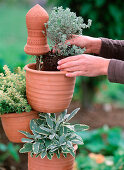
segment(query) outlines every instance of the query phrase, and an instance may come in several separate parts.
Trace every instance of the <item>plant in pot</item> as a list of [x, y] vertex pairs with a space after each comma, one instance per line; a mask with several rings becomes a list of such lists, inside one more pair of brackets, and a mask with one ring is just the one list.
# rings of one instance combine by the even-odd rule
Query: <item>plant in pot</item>
[[16, 71], [13, 74], [6, 65], [2, 68], [4, 69], [4, 73], [0, 73], [0, 115], [4, 131], [5, 131], [6, 135], [11, 142], [20, 143], [23, 136], [23, 135], [18, 132], [18, 131], [23, 129], [24, 130], [31, 132], [29, 126], [30, 120], [38, 117], [37, 111], [32, 111], [30, 106], [27, 101], [26, 94], [25, 71], [18, 67]]
[[[26, 88], [27, 98], [29, 102], [33, 109], [42, 112], [51, 113], [60, 112], [68, 108], [72, 98], [75, 84], [75, 78], [69, 78], [65, 76], [66, 72], [57, 70], [57, 62], [61, 59], [66, 57], [84, 53], [82, 52], [86, 49], [82, 49], [74, 45], [70, 45], [69, 43], [64, 43], [71, 38], [73, 34], [80, 35], [81, 35], [84, 28], [90, 27], [91, 23], [91, 20], [88, 20], [88, 25], [84, 24], [83, 18], [79, 17], [77, 17], [75, 13], [70, 11], [70, 9], [64, 9], [61, 7], [57, 7], [59, 8], [53, 8], [49, 20], [45, 25], [46, 30], [41, 31], [45, 34], [43, 35], [48, 37], [51, 43], [51, 46], [52, 50], [47, 53], [43, 53], [36, 57], [36, 64], [29, 64], [25, 66], [26, 74]], [[42, 60], [43, 63], [41, 63], [41, 58]]]
[[76, 124], [74, 125], [67, 122], [78, 112], [79, 108], [76, 108], [71, 114], [67, 114], [67, 110], [63, 111], [58, 117], [55, 113], [44, 113], [40, 114], [40, 118], [38, 119], [34, 119], [30, 121], [30, 128], [33, 134], [33, 136], [29, 133], [23, 131], [19, 131], [23, 134], [29, 139], [23, 137], [22, 142], [26, 143], [24, 144], [23, 148], [20, 149], [20, 153], [27, 153], [28, 151], [28, 170], [58, 170], [73, 170], [74, 160], [75, 155], [77, 148], [77, 144], [83, 144], [82, 138], [76, 134], [76, 132], [81, 131], [87, 130], [89, 126], [81, 124]]

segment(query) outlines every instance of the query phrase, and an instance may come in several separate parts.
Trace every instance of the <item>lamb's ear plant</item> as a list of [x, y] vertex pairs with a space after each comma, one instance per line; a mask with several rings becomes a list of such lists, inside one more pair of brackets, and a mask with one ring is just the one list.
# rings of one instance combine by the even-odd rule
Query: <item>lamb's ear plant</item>
[[30, 128], [33, 134], [28, 133], [23, 131], [19, 131], [23, 134], [29, 138], [23, 138], [21, 141], [25, 143], [23, 147], [23, 148], [20, 149], [20, 153], [23, 153], [30, 152], [31, 156], [35, 155], [36, 157], [40, 156], [43, 159], [46, 155], [48, 159], [52, 159], [53, 155], [56, 154], [58, 159], [59, 158], [62, 153], [65, 158], [69, 152], [74, 158], [75, 154], [74, 149], [74, 144], [83, 144], [83, 141], [81, 137], [76, 134], [76, 132], [87, 130], [89, 128], [87, 125], [79, 124], [74, 124], [74, 125], [67, 122], [73, 117], [74, 117], [77, 112], [78, 112], [79, 108], [76, 108], [71, 114], [67, 114], [67, 110], [63, 111], [57, 118], [55, 113], [44, 113], [40, 114], [40, 119], [35, 119], [31, 120], [30, 124]]
[[9, 69], [6, 64], [3, 68], [4, 72], [5, 73], [0, 73], [0, 115], [7, 113], [14, 113], [27, 112], [31, 111], [31, 108], [27, 101], [26, 94], [26, 89], [25, 74], [24, 70], [22, 70], [19, 66], [13, 74]]
[[[77, 13], [71, 12], [69, 8], [63, 9], [63, 7], [54, 7], [50, 15], [49, 21], [46, 24], [45, 23], [47, 36], [50, 41], [51, 46], [52, 50], [47, 54], [42, 56], [43, 65], [43, 69], [47, 70], [48, 71], [56, 71], [57, 69], [57, 61], [63, 58], [76, 55], [83, 54], [85, 50], [85, 48], [83, 48], [83, 49], [74, 45], [70, 45], [70, 43], [64, 43], [71, 38], [72, 38], [72, 35], [82, 35], [83, 29], [88, 28], [91, 26], [91, 21], [89, 18], [88, 23], [89, 24], [85, 24], [83, 18], [81, 17], [77, 17], [76, 14]], [[51, 67], [48, 65], [52, 64], [52, 66]], [[53, 51], [54, 49], [54, 53]]]

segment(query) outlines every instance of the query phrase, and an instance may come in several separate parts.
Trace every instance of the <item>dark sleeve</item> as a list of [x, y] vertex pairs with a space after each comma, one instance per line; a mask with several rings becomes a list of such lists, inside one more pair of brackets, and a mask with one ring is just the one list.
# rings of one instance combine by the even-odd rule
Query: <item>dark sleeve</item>
[[110, 82], [119, 83], [124, 84], [124, 61], [117, 60], [113, 59], [111, 59], [109, 64], [108, 71], [108, 78]]
[[120, 61], [123, 60], [124, 60], [124, 40], [113, 40], [105, 38], [101, 38], [102, 42], [100, 53], [100, 56], [106, 58], [111, 59], [109, 64], [108, 71], [108, 78], [110, 82], [119, 83], [124, 84], [124, 61]]
[[104, 38], [99, 38], [103, 41], [102, 42], [100, 53], [101, 58], [102, 57], [111, 59], [112, 58], [120, 60], [124, 60], [124, 40], [115, 40]]

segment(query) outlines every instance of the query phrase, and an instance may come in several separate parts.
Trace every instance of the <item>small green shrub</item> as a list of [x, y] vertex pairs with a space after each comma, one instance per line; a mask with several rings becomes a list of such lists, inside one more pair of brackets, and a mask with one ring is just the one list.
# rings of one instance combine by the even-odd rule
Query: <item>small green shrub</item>
[[31, 108], [27, 101], [26, 96], [26, 88], [25, 77], [25, 73], [23, 69], [22, 71], [20, 67], [18, 67], [18, 69], [14, 72], [16, 73], [12, 73], [6, 65], [3, 68], [5, 72], [6, 73], [0, 73], [0, 114], [8, 113], [12, 113], [14, 112], [18, 113], [26, 111], [27, 112], [28, 112], [32, 109]]
[[24, 148], [20, 149], [20, 153], [22, 153], [31, 152], [31, 156], [35, 155], [36, 157], [41, 156], [39, 157], [43, 158], [47, 155], [48, 159], [52, 159], [52, 158], [54, 154], [55, 153], [59, 159], [60, 157], [60, 153], [61, 153], [65, 156], [63, 157], [67, 157], [67, 153], [69, 153], [73, 156], [75, 156], [74, 148], [74, 144], [83, 144], [83, 141], [81, 137], [76, 134], [76, 132], [81, 131], [87, 130], [88, 128], [88, 126], [79, 124], [71, 125], [70, 123], [66, 123], [78, 112], [79, 108], [76, 108], [71, 114], [67, 114], [67, 110], [66, 110], [60, 114], [61, 115], [57, 118], [55, 113], [44, 113], [40, 114], [40, 119], [35, 119], [31, 120], [30, 124], [30, 128], [33, 134], [32, 136], [30, 133], [28, 133], [23, 131], [19, 131], [23, 134], [29, 139], [23, 137], [22, 142], [26, 142], [23, 147]]

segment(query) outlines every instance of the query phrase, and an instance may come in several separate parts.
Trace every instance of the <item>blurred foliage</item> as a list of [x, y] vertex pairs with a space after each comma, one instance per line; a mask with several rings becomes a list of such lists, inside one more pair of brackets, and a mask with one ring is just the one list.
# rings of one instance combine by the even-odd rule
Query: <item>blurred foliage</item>
[[[82, 16], [87, 22], [87, 19], [92, 19], [92, 24], [91, 28], [83, 31], [83, 34], [95, 37], [105, 37], [113, 39], [124, 39], [124, 31], [123, 33], [124, 25], [123, 19], [124, 17], [124, 3], [120, 0], [109, 0], [111, 1], [103, 0], [86, 0], [88, 1], [82, 0], [48, 0], [49, 5], [57, 6], [63, 6], [64, 8], [68, 7], [79, 16]], [[94, 78], [80, 77], [76, 84], [76, 93], [79, 89], [78, 95], [79, 93], [81, 95], [76, 97], [80, 98], [83, 106], [87, 108], [89, 108], [94, 98], [94, 95], [96, 91], [96, 86], [100, 85], [98, 84], [106, 77], [98, 77]]]
[[8, 145], [6, 145], [2, 143], [0, 143], [0, 164], [2, 164], [7, 158], [11, 156], [15, 161], [19, 162], [20, 158], [19, 157], [18, 150], [20, 149], [19, 145], [13, 145], [12, 143], [8, 143]]
[[90, 131], [84, 132], [79, 132], [78, 135], [80, 135], [84, 141], [85, 145], [80, 145], [78, 146], [79, 150], [79, 152], [76, 158], [76, 159], [78, 166], [78, 170], [122, 170], [124, 169], [124, 135], [122, 129], [118, 127], [109, 128], [108, 126], [104, 126], [104, 127]]
[[108, 80], [103, 81], [99, 86], [98, 86], [96, 90], [96, 94], [94, 100], [95, 102], [100, 103], [109, 103], [113, 104], [112, 103], [118, 107], [119, 107], [123, 108], [124, 106], [124, 85], [122, 84], [113, 83], [109, 83]]

